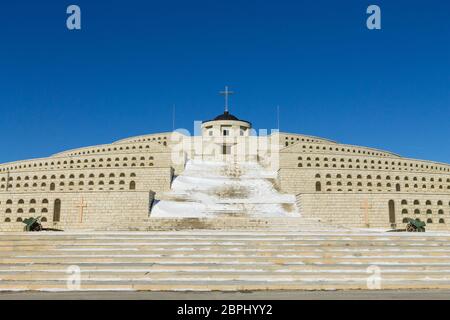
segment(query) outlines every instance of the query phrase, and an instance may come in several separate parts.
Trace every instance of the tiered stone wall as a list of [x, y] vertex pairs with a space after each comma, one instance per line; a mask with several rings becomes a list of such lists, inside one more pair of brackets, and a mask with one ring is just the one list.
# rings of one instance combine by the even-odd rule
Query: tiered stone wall
[[25, 171], [15, 172], [7, 174], [0, 174], [1, 192], [7, 193], [59, 192], [105, 191], [121, 191], [134, 190], [162, 192], [170, 189], [171, 172], [171, 168], [154, 168], [136, 167], [134, 168], [97, 168], [77, 169], [59, 170]]
[[152, 138], [120, 141], [112, 144], [82, 148], [60, 153], [48, 158], [20, 161], [0, 165], [0, 230], [23, 230], [23, 220], [30, 217], [42, 216], [44, 226], [58, 229], [73, 228], [97, 228], [114, 220], [124, 222], [148, 218], [154, 195], [169, 190], [174, 172], [171, 166], [171, 152], [167, 144], [167, 137], [157, 136]]
[[43, 226], [47, 228], [66, 229], [80, 228], [89, 229], [95, 229], [113, 223], [121, 222], [125, 224], [129, 221], [143, 220], [148, 218], [154, 194], [150, 192], [137, 191], [105, 192], [84, 192], [75, 193], [65, 192], [24, 194], [22, 193], [0, 194], [0, 214], [1, 218], [0, 231], [22, 231], [25, 225], [21, 222], [26, 218], [39, 216], [43, 217]]
[[[297, 194], [298, 204], [303, 215], [310, 217], [317, 217], [331, 223], [343, 224], [355, 227], [365, 227], [369, 218], [369, 226], [388, 228], [394, 223], [399, 227], [404, 226], [406, 217], [419, 218], [427, 223], [429, 229], [450, 229], [450, 166], [446, 164], [402, 158], [394, 154], [373, 149], [335, 144], [300, 141], [281, 150], [280, 155], [279, 186], [283, 192]], [[367, 210], [366, 206], [370, 207], [368, 219]], [[390, 210], [389, 201], [394, 209]]]
[[98, 155], [66, 156], [37, 159], [21, 161], [0, 165], [0, 172], [7, 172], [52, 170], [65, 169], [100, 168], [127, 167], [170, 167], [171, 158], [169, 149], [164, 152], [144, 152], [114, 153]]
[[[241, 139], [257, 139], [258, 161], [264, 164], [273, 160], [272, 156], [280, 147], [278, 185], [283, 192], [296, 195], [303, 215], [320, 218], [333, 223], [340, 223], [356, 227], [388, 227], [393, 223], [400, 227], [406, 217], [417, 217], [427, 222], [430, 229], [441, 229], [450, 227], [450, 165], [441, 163], [403, 158], [393, 153], [371, 148], [344, 145], [322, 138], [286, 133], [276, 133], [266, 137], [237, 137]], [[0, 226], [4, 229], [23, 227], [20, 221], [28, 217], [42, 215], [49, 225], [76, 226], [80, 208], [74, 209], [82, 200], [90, 203], [91, 218], [86, 217], [85, 226], [105, 218], [122, 218], [128, 215], [137, 219], [148, 216], [151, 199], [161, 193], [169, 190], [173, 176], [181, 173], [190, 154], [196, 156], [195, 142], [203, 137], [184, 136], [179, 133], [162, 133], [125, 139], [106, 145], [95, 146], [66, 151], [47, 158], [19, 161], [0, 165]], [[54, 221], [54, 206], [57, 199], [61, 201], [60, 221]], [[261, 148], [260, 143], [276, 142], [276, 150]], [[176, 163], [173, 157], [177, 150], [180, 154]], [[395, 217], [390, 215], [393, 206]]]
[[[403, 228], [407, 225], [405, 218], [419, 218], [427, 223], [427, 230], [449, 230], [448, 226], [450, 221], [450, 195], [428, 195], [404, 193], [396, 194], [381, 193], [377, 194], [369, 193], [305, 193], [297, 195], [297, 200], [300, 211], [303, 216], [318, 218], [323, 222], [338, 225], [361, 228], [368, 226], [372, 228], [390, 228], [393, 223], [399, 228]], [[390, 216], [389, 202], [393, 201], [394, 212], [394, 216]]]

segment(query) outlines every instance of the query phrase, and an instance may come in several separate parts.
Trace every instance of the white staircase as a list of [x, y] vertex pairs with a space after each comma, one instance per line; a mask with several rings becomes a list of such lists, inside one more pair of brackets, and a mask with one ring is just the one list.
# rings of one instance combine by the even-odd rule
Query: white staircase
[[275, 183], [277, 176], [276, 172], [267, 171], [256, 162], [233, 163], [223, 162], [211, 162], [199, 160], [192, 160], [187, 163], [185, 171], [173, 181], [171, 191], [163, 195], [155, 204], [151, 212], [151, 218], [182, 218], [247, 217], [269, 218], [274, 217], [300, 217], [295, 202], [295, 196], [279, 193], [276, 189]]

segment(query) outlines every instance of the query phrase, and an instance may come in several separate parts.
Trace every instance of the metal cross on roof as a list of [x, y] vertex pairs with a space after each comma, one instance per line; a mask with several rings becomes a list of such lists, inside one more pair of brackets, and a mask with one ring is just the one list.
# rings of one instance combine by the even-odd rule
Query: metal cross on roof
[[228, 101], [229, 95], [235, 94], [234, 93], [233, 91], [228, 91], [228, 86], [225, 86], [225, 90], [224, 91], [220, 91], [220, 94], [223, 95], [224, 95], [225, 99], [225, 113], [228, 113]]

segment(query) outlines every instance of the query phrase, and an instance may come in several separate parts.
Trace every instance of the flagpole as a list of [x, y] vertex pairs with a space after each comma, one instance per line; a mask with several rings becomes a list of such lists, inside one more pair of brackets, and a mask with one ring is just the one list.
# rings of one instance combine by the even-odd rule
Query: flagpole
[[280, 130], [280, 122], [279, 105], [277, 105], [277, 126], [279, 132]]
[[175, 131], [175, 120], [176, 108], [175, 104], [173, 104], [172, 121], [172, 131]]

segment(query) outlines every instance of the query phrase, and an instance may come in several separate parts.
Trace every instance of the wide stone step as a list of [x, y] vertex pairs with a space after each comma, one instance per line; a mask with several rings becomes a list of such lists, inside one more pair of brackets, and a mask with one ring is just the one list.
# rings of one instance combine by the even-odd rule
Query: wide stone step
[[329, 257], [321, 255], [299, 256], [293, 257], [244, 256], [229, 256], [225, 255], [217, 256], [213, 255], [185, 256], [147, 256], [105, 255], [97, 256], [67, 255], [62, 257], [46, 256], [38, 256], [2, 258], [3, 262], [8, 264], [17, 263], [69, 263], [75, 265], [79, 265], [85, 263], [123, 263], [127, 262], [144, 263], [174, 263], [207, 263], [226, 264], [230, 263], [253, 264], [277, 264], [281, 265], [292, 264], [319, 264], [323, 263], [344, 264], [365, 264], [382, 265], [388, 263], [402, 263], [406, 265], [411, 263], [444, 264], [450, 263], [450, 257], [400, 256], [365, 256]]
[[40, 251], [32, 250], [0, 251], [0, 259], [12, 257], [36, 257], [37, 252], [40, 258], [49, 257], [55, 258], [62, 257], [127, 257], [131, 258], [150, 257], [191, 257], [195, 258], [202, 257], [251, 257], [302, 258], [316, 257], [321, 256], [325, 258], [362, 257], [387, 257], [396, 256], [399, 258], [425, 258], [429, 257], [446, 258], [450, 259], [450, 250], [431, 249], [423, 251], [401, 249], [368, 249], [362, 250], [357, 248], [349, 249], [345, 248], [341, 249], [337, 248], [313, 249], [306, 248], [298, 249], [284, 249], [272, 250], [256, 248], [230, 248], [226, 250], [218, 248], [212, 250], [208, 248], [182, 248], [162, 249], [158, 248], [150, 249], [143, 249], [139, 250], [130, 248], [119, 250], [117, 248], [105, 249], [86, 249], [72, 248], [62, 250], [60, 249]]
[[314, 238], [321, 239], [355, 239], [359, 238], [364, 239], [384, 239], [387, 241], [391, 239], [418, 240], [427, 240], [434, 239], [439, 240], [450, 239], [450, 233], [368, 233], [346, 232], [305, 232], [293, 231], [289, 232], [273, 230], [265, 230], [261, 232], [245, 231], [231, 231], [227, 232], [215, 231], [199, 231], [193, 230], [191, 231], [168, 231], [164, 232], [160, 231], [138, 232], [93, 232], [89, 233], [83, 232], [50, 232], [28, 233], [21, 232], [19, 233], [0, 233], [0, 240], [33, 239], [67, 239], [90, 238], [113, 238], [130, 239], [164, 237], [183, 238], [196, 237], [204, 238], [237, 237], [253, 238], [268, 237], [296, 237], [300, 239]]
[[195, 236], [246, 236], [251, 237], [265, 235], [295, 235], [305, 237], [319, 236], [324, 237], [336, 236], [340, 237], [347, 236], [358, 237], [399, 238], [404, 237], [422, 239], [427, 239], [431, 237], [444, 238], [450, 238], [450, 232], [430, 231], [423, 233], [393, 232], [371, 231], [370, 229], [362, 230], [343, 229], [335, 230], [330, 230], [326, 232], [304, 231], [292, 230], [286, 233], [284, 230], [278, 232], [276, 229], [248, 230], [213, 230], [201, 229], [193, 230], [189, 229], [187, 230], [146, 231], [120, 231], [116, 232], [112, 231], [97, 231], [93, 232], [89, 231], [74, 231], [56, 232], [50, 231], [26, 233], [22, 231], [18, 232], [0, 232], [0, 238], [29, 237], [34, 237], [57, 236], [62, 238], [67, 237], [71, 237], [82, 236], [86, 237], [107, 236], [113, 237], [122, 236], [144, 237], [155, 236], [162, 236], [173, 235], [184, 236], [188, 235]]
[[[144, 263], [115, 263], [111, 264], [106, 262], [104, 263], [85, 263], [80, 265], [82, 272], [116, 272], [120, 273], [127, 272], [183, 272], [187, 271], [196, 272], [212, 272], [216, 271], [233, 272], [239, 271], [246, 272], [330, 272], [350, 273], [357, 272], [366, 272], [368, 267], [373, 266], [370, 264], [287, 264], [282, 265], [278, 264], [258, 264], [254, 265], [248, 264], [230, 263], [226, 264], [200, 263], [182, 263], [172, 264], [156, 263], [152, 264]], [[392, 264], [384, 264], [379, 268], [384, 272], [425, 272], [437, 273], [441, 272], [446, 273], [450, 270], [450, 263], [436, 264], [432, 265], [411, 263], [405, 264], [396, 263]], [[73, 265], [68, 263], [53, 264], [37, 263], [31, 264], [0, 264], [0, 271], [5, 273], [12, 272], [28, 272], [33, 271], [40, 272], [64, 272]]]
[[172, 237], [131, 238], [117, 237], [119, 238], [107, 237], [88, 238], [90, 237], [67, 238], [56, 240], [49, 238], [38, 239], [24, 238], [18, 238], [14, 240], [0, 240], [0, 246], [10, 246], [15, 244], [19, 246], [24, 245], [69, 245], [76, 243], [83, 245], [110, 245], [114, 243], [121, 243], [124, 245], [141, 245], [159, 243], [167, 243], [167, 245], [184, 242], [189, 243], [200, 243], [223, 244], [230, 243], [237, 244], [241, 243], [254, 244], [260, 241], [260, 245], [297, 245], [301, 244], [308, 245], [320, 245], [330, 243], [347, 246], [353, 243], [358, 243], [358, 245], [366, 243], [376, 245], [404, 244], [417, 246], [430, 245], [444, 245], [449, 244], [449, 239], [438, 239], [430, 238], [429, 240], [401, 238], [387, 240], [367, 238], [354, 238], [350, 239], [346, 238], [335, 239], [321, 238], [282, 237], [254, 237], [250, 238], [245, 236], [225, 237], [212, 238], [212, 237]]
[[260, 245], [253, 243], [226, 241], [218, 242], [201, 241], [197, 242], [188, 242], [178, 243], [154, 242], [150, 244], [142, 243], [125, 244], [113, 243], [98, 245], [91, 243], [86, 243], [76, 247], [69, 243], [63, 244], [56, 246], [48, 246], [31, 244], [12, 246], [0, 246], [0, 256], [9, 256], [19, 253], [26, 255], [35, 252], [40, 253], [59, 254], [63, 253], [68, 254], [77, 254], [88, 253], [92, 254], [107, 253], [114, 253], [121, 254], [125, 253], [138, 254], [149, 252], [159, 253], [163, 252], [172, 253], [189, 253], [196, 251], [206, 253], [224, 252], [239, 253], [245, 254], [255, 252], [270, 252], [289, 253], [293, 252], [306, 253], [334, 253], [332, 252], [349, 253], [359, 252], [362, 254], [366, 253], [381, 254], [385, 253], [398, 254], [406, 253], [411, 255], [422, 254], [449, 254], [450, 246], [447, 244], [427, 244], [422, 246], [403, 244], [394, 245], [384, 244], [371, 244], [367, 242], [361, 243], [360, 245], [352, 244], [351, 246], [343, 244], [334, 246], [329, 243], [315, 244], [313, 243], [305, 245], [298, 243], [285, 245], [281, 244], [272, 244], [268, 243]]
[[[209, 272], [164, 272], [132, 273], [92, 272], [82, 272], [79, 279], [83, 282], [118, 281], [128, 282], [140, 281], [144, 282], [161, 281], [196, 281], [200, 282], [205, 281], [214, 282], [237, 281], [245, 281], [249, 282], [254, 281], [268, 282], [299, 281], [303, 282], [322, 281], [367, 281], [368, 276], [368, 272], [354, 272], [342, 274], [338, 271], [332, 272], [257, 272], [253, 273], [233, 272]], [[66, 273], [32, 272], [28, 273], [0, 273], [0, 284], [7, 281], [66, 281], [70, 279], [70, 274]], [[450, 281], [450, 273], [438, 273], [424, 272], [420, 273], [412, 272], [408, 273], [402, 272], [382, 272], [382, 281]]]
[[33, 252], [51, 253], [52, 252], [82, 252], [89, 251], [101, 253], [104, 252], [117, 252], [121, 253], [130, 252], [189, 252], [193, 251], [212, 252], [226, 252], [230, 251], [249, 252], [257, 251], [280, 252], [365, 252], [369, 251], [380, 252], [393, 252], [397, 253], [402, 252], [410, 253], [425, 252], [446, 252], [450, 253], [450, 245], [443, 246], [439, 245], [426, 245], [418, 246], [413, 244], [401, 246], [371, 245], [370, 244], [358, 246], [338, 246], [334, 247], [313, 245], [309, 246], [291, 244], [287, 245], [268, 244], [264, 245], [259, 245], [254, 248], [245, 244], [239, 244], [235, 245], [231, 244], [220, 245], [200, 244], [179, 245], [174, 243], [172, 244], [161, 243], [145, 244], [140, 245], [121, 243], [123, 244], [95, 244], [77, 245], [75, 248], [71, 245], [28, 245], [6, 246], [0, 246], [0, 256], [8, 256]]
[[220, 230], [224, 229], [233, 230], [246, 230], [265, 229], [269, 230], [272, 229], [282, 231], [288, 231], [292, 230], [299, 231], [323, 231], [332, 230], [332, 228], [326, 226], [313, 224], [283, 225], [267, 225], [263, 224], [259, 225], [256, 224], [252, 225], [228, 225], [224, 224], [206, 225], [185, 225], [181, 224], [177, 225], [161, 225], [124, 222], [125, 223], [115, 222], [107, 222], [103, 223], [83, 224], [71, 224], [61, 228], [65, 231], [78, 231], [76, 230], [85, 231], [152, 231], [175, 230], [194, 230], [199, 229]]
[[[338, 290], [367, 289], [367, 279], [355, 279], [329, 280], [325, 279], [306, 281], [247, 281], [243, 280], [235, 281], [194, 281], [190, 280], [186, 281], [160, 281], [156, 280], [146, 281], [84, 281], [79, 289], [87, 291], [95, 290], [100, 291], [211, 291], [245, 291], [268, 290]], [[2, 281], [0, 284], [0, 291], [15, 291], [28, 290], [51, 291], [73, 291], [74, 287], [68, 287], [66, 281]], [[381, 286], [382, 289], [450, 289], [450, 281], [438, 279], [412, 280], [389, 280], [382, 281]]]

